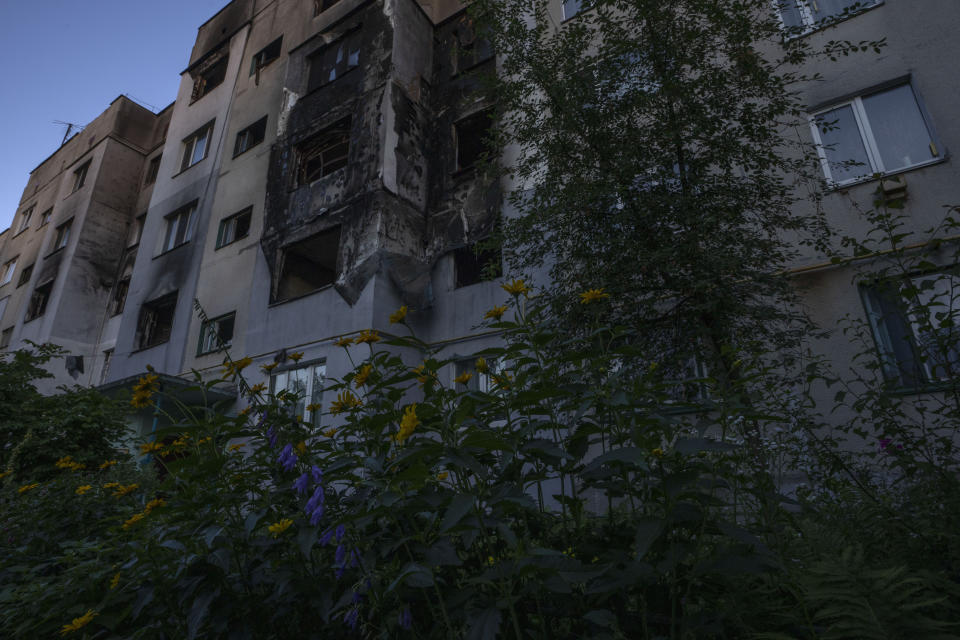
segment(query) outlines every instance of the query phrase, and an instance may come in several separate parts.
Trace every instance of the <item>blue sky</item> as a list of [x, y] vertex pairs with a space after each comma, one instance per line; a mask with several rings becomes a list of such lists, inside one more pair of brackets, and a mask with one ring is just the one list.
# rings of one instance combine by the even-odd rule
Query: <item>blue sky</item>
[[98, 116], [121, 93], [157, 111], [174, 101], [182, 70], [186, 67], [198, 27], [227, 4], [228, 0], [167, 0], [161, 3], [144, 0], [0, 0], [0, 58], [6, 61], [0, 99], [0, 230], [9, 227], [31, 171], [60, 146], [66, 128], [53, 122], [57, 120], [84, 125]]

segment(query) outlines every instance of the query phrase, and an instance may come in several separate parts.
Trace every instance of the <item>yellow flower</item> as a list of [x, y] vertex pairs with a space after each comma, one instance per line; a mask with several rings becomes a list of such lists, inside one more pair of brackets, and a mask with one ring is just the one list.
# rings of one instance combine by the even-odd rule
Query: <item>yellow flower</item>
[[232, 444], [227, 448], [231, 451], [234, 452], [238, 451], [243, 448], [244, 444], [242, 443], [234, 443], [236, 444]]
[[135, 483], [130, 485], [122, 486], [118, 486], [114, 494], [115, 497], [122, 497], [131, 493], [139, 488], [139, 484]]
[[512, 380], [512, 376], [508, 373], [504, 373], [501, 375], [496, 374], [492, 375], [492, 380], [494, 384], [504, 389], [509, 389]]
[[140, 445], [141, 454], [149, 454], [155, 452], [162, 452], [165, 447], [162, 442], [154, 441], [155, 442], [150, 442]]
[[475, 368], [477, 372], [482, 373], [486, 373], [490, 370], [487, 361], [482, 357], [478, 357], [475, 362]]
[[364, 344], [362, 343], [372, 344], [378, 342], [381, 338], [375, 331], [371, 330], [365, 330], [358, 335], [355, 340], [357, 344]]
[[144, 376], [140, 377], [133, 388], [133, 395], [130, 401], [131, 405], [135, 408], [144, 408], [152, 405], [152, 397], [159, 389], [158, 376], [152, 373], [149, 373]]
[[250, 394], [256, 394], [261, 392], [266, 389], [266, 385], [263, 383], [258, 383], [250, 387]]
[[272, 370], [278, 366], [278, 363], [274, 362], [273, 363], [265, 364], [261, 366], [262, 371], [269, 374]]
[[56, 467], [62, 469], [69, 469], [73, 463], [72, 456], [67, 455], [61, 458], [56, 461], [55, 464]]
[[144, 514], [149, 514], [153, 510], [167, 505], [165, 500], [161, 498], [155, 498], [147, 503], [144, 510]]
[[305, 406], [306, 410], [311, 412], [318, 411], [322, 409], [322, 405], [319, 403], [312, 403]]
[[288, 358], [292, 360], [296, 363], [300, 361], [303, 358], [304, 354], [303, 352], [296, 352], [288, 355]]
[[344, 336], [333, 342], [336, 346], [345, 348], [353, 344], [354, 341], [352, 337]]
[[248, 405], [238, 412], [238, 416], [246, 416], [252, 411], [253, 407], [253, 405]]
[[118, 571], [113, 577], [110, 583], [110, 587], [108, 587], [112, 590], [116, 588], [118, 586], [120, 579], [121, 574]]
[[520, 279], [516, 279], [511, 282], [501, 285], [502, 289], [511, 295], [517, 296], [522, 295], [527, 296], [532, 290]]
[[652, 455], [659, 458], [664, 456], [664, 452], [662, 448], [656, 447], [658, 448], [654, 448], [651, 452]]
[[197, 441], [197, 445], [199, 446], [209, 442], [213, 439], [212, 438], [211, 436], [207, 436], [202, 438]]
[[590, 289], [579, 294], [581, 304], [585, 304], [610, 297], [610, 294], [606, 293], [604, 288], [600, 288], [598, 289]]
[[403, 322], [406, 316], [409, 308], [405, 305], [403, 305], [395, 312], [389, 316], [389, 320], [391, 324]]
[[484, 319], [491, 319], [499, 321], [507, 310], [507, 306], [495, 306], [485, 313]]
[[116, 482], [108, 482], [110, 483], [105, 483], [103, 486], [104, 489], [109, 489], [117, 487], [121, 486], [120, 485], [120, 483]]
[[82, 486], [78, 486], [75, 490], [76, 495], [82, 495], [86, 493], [90, 490], [92, 489], [92, 485], [80, 485]]
[[18, 493], [21, 494], [25, 493], [39, 486], [39, 483], [30, 483], [32, 484], [23, 485], [18, 489]]
[[354, 383], [357, 388], [359, 388], [364, 385], [372, 373], [373, 372], [373, 368], [371, 364], [366, 364], [358, 371], [354, 378]]
[[66, 467], [72, 471], [80, 471], [85, 469], [86, 465], [82, 463], [76, 462], [72, 462]]
[[440, 481], [443, 481], [447, 479], [449, 475], [449, 472], [444, 471], [437, 474], [436, 478]]
[[487, 561], [490, 566], [492, 566], [495, 564], [495, 560], [493, 556], [488, 556], [488, 557]]
[[73, 619], [70, 624], [65, 624], [59, 633], [62, 637], [80, 629], [90, 623], [97, 614], [94, 610], [88, 610], [86, 613], [79, 617]]
[[454, 382], [465, 385], [469, 383], [470, 380], [473, 376], [473, 374], [469, 372], [465, 372], [460, 375], [454, 378]]
[[143, 520], [146, 514], [144, 513], [137, 513], [132, 516], [122, 524], [122, 529], [127, 530], [140, 521]]
[[307, 446], [305, 442], [306, 441], [300, 441], [295, 447], [298, 453], [302, 456], [306, 454], [307, 450]]
[[333, 428], [323, 431], [323, 435], [329, 438], [330, 438], [334, 437], [338, 430], [339, 429]]
[[416, 415], [416, 402], [406, 408], [400, 423], [400, 429], [395, 438], [396, 442], [402, 443], [411, 436], [414, 430], [419, 423], [419, 420]]
[[0, 472], [0, 479], [2, 479], [12, 474], [13, 472], [10, 470], [6, 470], [8, 471]]
[[117, 460], [108, 460], [104, 462], [99, 466], [100, 471], [101, 470], [105, 470], [119, 463], [118, 462]]
[[336, 400], [331, 405], [330, 411], [332, 415], [337, 415], [346, 411], [362, 406], [362, 402], [348, 390], [344, 390], [339, 393]]
[[273, 524], [268, 527], [269, 532], [273, 535], [274, 538], [278, 538], [282, 534], [293, 524], [293, 519], [283, 519]]

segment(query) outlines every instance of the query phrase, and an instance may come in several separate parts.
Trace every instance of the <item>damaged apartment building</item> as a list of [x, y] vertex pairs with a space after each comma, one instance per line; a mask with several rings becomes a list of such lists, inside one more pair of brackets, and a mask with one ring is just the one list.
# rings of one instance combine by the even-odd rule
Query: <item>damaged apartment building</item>
[[[478, 90], [478, 75], [495, 63], [490, 47], [477, 36], [458, 2], [421, 3], [411, 0], [233, 0], [201, 27], [174, 103], [157, 116], [123, 97], [34, 170], [1, 255], [6, 283], [0, 290], [0, 311], [5, 348], [18, 348], [28, 340], [59, 343], [71, 354], [65, 367], [55, 365], [48, 388], [72, 382], [124, 389], [150, 365], [171, 385], [194, 369], [212, 378], [219, 374], [225, 345], [234, 358], [251, 356], [256, 366], [273, 362], [272, 389], [291, 388], [303, 393], [306, 403], [320, 402], [324, 377], [346, 373], [350, 362], [332, 340], [369, 327], [390, 334], [389, 315], [404, 303], [410, 308], [408, 322], [426, 342], [446, 344], [446, 355], [467, 357], [492, 343], [476, 329], [484, 312], [504, 297], [497, 283], [483, 278], [499, 268], [499, 255], [472, 248], [492, 231], [501, 203], [500, 186], [478, 169], [490, 113]], [[286, 355], [302, 351], [299, 362]]]
[[[465, 360], [498, 340], [476, 328], [485, 311], [506, 298], [497, 281], [484, 281], [500, 264], [499, 254], [473, 251], [504, 214], [501, 186], [478, 167], [491, 107], [480, 98], [479, 75], [494, 68], [495, 58], [457, 0], [234, 0], [200, 27], [174, 103], [157, 115], [122, 97], [32, 172], [11, 228], [0, 235], [0, 347], [13, 350], [31, 341], [60, 343], [71, 356], [55, 367], [46, 390], [74, 382], [115, 390], [127, 387], [150, 365], [173, 387], [195, 370], [211, 378], [219, 374], [225, 344], [234, 358], [251, 356], [250, 381], [302, 393], [304, 418], [316, 422], [306, 404], [331, 404], [322, 394], [325, 379], [352, 368], [334, 339], [368, 328], [390, 334], [389, 314], [405, 303], [410, 309], [408, 322], [425, 342], [443, 347], [440, 357]], [[960, 15], [955, 0], [925, 0], [921, 11], [909, 0], [782, 0], [770, 7], [816, 49], [833, 40], [864, 41], [887, 38], [882, 54], [812, 62], [806, 72], [822, 76], [803, 90], [812, 124], [795, 132], [802, 141], [821, 143], [822, 172], [830, 187], [819, 202], [826, 220], [842, 233], [862, 236], [868, 230], [860, 213], [871, 208], [878, 188], [899, 199], [910, 232], [937, 226], [945, 205], [956, 204], [957, 176], [949, 150], [960, 146], [960, 124], [954, 114], [960, 90], [951, 61], [960, 55]], [[943, 376], [930, 368], [917, 372], [919, 336], [902, 311], [884, 312], [884, 293], [856, 275], [869, 261], [834, 260], [806, 246], [792, 270], [814, 321], [831, 330], [843, 316], [867, 321], [885, 365], [886, 381], [904, 393], [926, 393]], [[848, 367], [856, 347], [837, 330], [820, 346], [834, 361]], [[550, 7], [558, 29], [589, 5], [579, 0], [555, 0]], [[267, 381], [258, 365], [277, 363]], [[822, 30], [816, 21], [835, 17], [836, 25]], [[223, 400], [237, 399], [236, 388], [222, 390]], [[822, 130], [818, 119], [836, 123]]]

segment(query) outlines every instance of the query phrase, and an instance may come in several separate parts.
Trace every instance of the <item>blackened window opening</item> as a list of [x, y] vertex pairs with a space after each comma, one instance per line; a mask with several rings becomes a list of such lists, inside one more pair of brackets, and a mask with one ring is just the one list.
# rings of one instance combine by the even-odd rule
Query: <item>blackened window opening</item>
[[37, 286], [34, 290], [28, 305], [25, 318], [25, 321], [29, 321], [41, 316], [45, 313], [46, 307], [52, 292], [53, 280], [49, 280], [43, 284]]
[[168, 341], [171, 334], [177, 299], [177, 291], [142, 304], [138, 322], [137, 341], [137, 349], [145, 349]]
[[350, 117], [340, 121], [299, 145], [297, 149], [299, 161], [298, 172], [298, 185], [307, 185], [346, 166], [348, 160], [350, 136]]
[[502, 275], [501, 251], [499, 249], [481, 248], [476, 245], [472, 245], [454, 250], [455, 289], [498, 278]]
[[488, 152], [488, 136], [491, 126], [491, 112], [487, 110], [469, 116], [459, 121], [455, 125], [457, 170], [463, 170], [471, 168]]
[[246, 128], [237, 133], [234, 152], [234, 157], [239, 155], [259, 144], [264, 140], [267, 122], [267, 115]]
[[282, 252], [280, 270], [275, 301], [279, 302], [305, 295], [334, 283], [337, 275], [337, 258], [339, 253], [340, 227], [338, 226], [314, 235], [302, 241], [285, 247]]
[[327, 45], [309, 57], [309, 67], [308, 92], [334, 81], [352, 68], [359, 66], [360, 46], [360, 30], [353, 30], [338, 40]]

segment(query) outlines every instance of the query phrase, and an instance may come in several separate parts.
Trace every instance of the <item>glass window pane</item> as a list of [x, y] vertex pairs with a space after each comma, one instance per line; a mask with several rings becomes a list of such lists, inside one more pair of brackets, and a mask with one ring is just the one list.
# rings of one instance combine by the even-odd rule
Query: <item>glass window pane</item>
[[563, 3], [563, 18], [566, 19], [571, 18], [581, 11], [583, 3], [582, 0], [565, 0]]
[[871, 3], [873, 0], [816, 0], [810, 3], [812, 7], [814, 20], [819, 21], [839, 14], [848, 8], [858, 3], [861, 7]]
[[942, 273], [910, 279], [911, 286], [906, 292], [911, 307], [910, 320], [928, 379], [934, 380], [951, 378], [960, 364], [960, 353], [957, 348], [960, 334], [955, 324], [960, 314], [960, 277], [951, 274]]
[[866, 112], [870, 128], [880, 152], [885, 171], [892, 171], [934, 159], [930, 147], [931, 137], [921, 113], [911, 86], [904, 85], [893, 89], [862, 98], [863, 105]]
[[780, 11], [785, 28], [802, 28], [804, 24], [802, 13], [798, 5], [798, 0], [781, 0], [781, 7]]
[[207, 130], [198, 135], [194, 143], [193, 152], [190, 164], [192, 165], [202, 160], [205, 156], [207, 137], [210, 130]]
[[830, 177], [836, 184], [872, 174], [874, 170], [871, 168], [864, 144], [851, 106], [847, 105], [816, 116], [816, 122], [829, 165]]
[[[325, 376], [325, 364], [320, 364], [312, 367], [312, 377], [309, 404], [322, 405], [322, 399]], [[322, 410], [317, 410], [310, 412], [309, 420], [314, 427], [320, 427]]]

